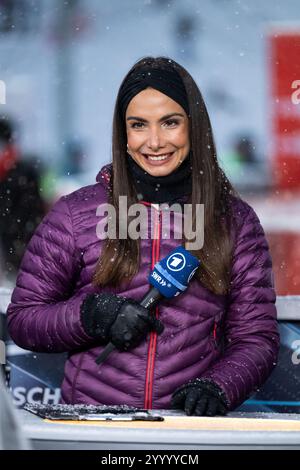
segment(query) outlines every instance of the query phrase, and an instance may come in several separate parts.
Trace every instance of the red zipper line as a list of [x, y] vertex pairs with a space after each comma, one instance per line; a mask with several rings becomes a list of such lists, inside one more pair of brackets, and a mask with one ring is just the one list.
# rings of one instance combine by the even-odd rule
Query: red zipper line
[[[154, 369], [156, 352], [157, 340], [157, 333], [153, 331], [153, 347], [152, 351], [153, 351], [152, 359], [151, 378], [151, 382], [149, 388], [150, 395], [149, 402], [149, 408], [152, 409], [152, 404], [154, 376]], [[160, 223], [160, 210], [158, 213], [158, 236], [157, 243], [156, 258], [155, 262], [159, 261], [160, 245], [160, 234], [161, 230]], [[159, 311], [158, 307], [156, 307], [155, 312], [156, 317], [158, 320], [159, 315]]]
[[[148, 399], [148, 409], [152, 409], [153, 384], [154, 380], [154, 371], [155, 359], [157, 340], [157, 335], [156, 331], [151, 333], [153, 339], [152, 341], [151, 356], [149, 376], [149, 385], [148, 390], [149, 394]], [[160, 237], [160, 212], [158, 212], [158, 237], [156, 245], [155, 261], [156, 263], [159, 259], [159, 255]], [[159, 314], [158, 310], [158, 307], [156, 307], [155, 312], [156, 317], [157, 319]]]
[[[151, 357], [153, 338], [153, 336], [151, 332], [150, 335], [148, 353], [147, 361], [146, 376], [146, 384], [145, 391], [144, 408], [146, 409], [148, 408], [149, 398], [149, 389], [150, 375]], [[153, 270], [155, 263], [155, 256], [156, 234], [157, 229], [156, 218], [156, 211], [155, 213], [155, 221], [153, 237], [154, 237], [152, 245], [152, 252], [151, 269]], [[151, 210], [153, 210], [152, 207]]]
[[218, 347], [217, 336], [217, 323], [216, 321], [214, 322], [213, 335], [214, 345], [216, 349]]
[[215, 341], [216, 341], [217, 331], [216, 333], [217, 328], [217, 324], [215, 320], [214, 324], [213, 335]]
[[[152, 344], [152, 334], [150, 334], [149, 345], [148, 349], [147, 362], [146, 372], [145, 391], [144, 404], [144, 408], [147, 409], [148, 405], [148, 390], [149, 374], [149, 370], [150, 356]], [[155, 255], [154, 252], [156, 236], [156, 224], [155, 222], [154, 228], [154, 232], [153, 234], [154, 238], [152, 244], [151, 264], [151, 268], [153, 271]], [[150, 208], [150, 212], [151, 211], [154, 209]], [[152, 217], [152, 214], [150, 213], [150, 217]], [[146, 205], [150, 205], [148, 204], [146, 203]]]
[[[155, 356], [157, 339], [157, 332], [150, 332], [150, 340], [149, 344], [147, 364], [146, 381], [145, 401], [144, 402], [145, 409], [152, 409], [153, 380]], [[160, 235], [160, 214], [159, 209], [156, 217], [154, 231], [154, 240], [152, 246], [152, 270], [159, 257]], [[155, 314], [158, 319], [158, 307], [156, 307]], [[158, 214], [158, 224], [156, 223]]]

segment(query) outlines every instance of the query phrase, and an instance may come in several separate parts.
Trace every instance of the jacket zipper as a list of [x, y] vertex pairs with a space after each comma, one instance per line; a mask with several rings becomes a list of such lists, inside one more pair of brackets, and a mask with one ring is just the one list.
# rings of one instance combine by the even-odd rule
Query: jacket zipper
[[218, 346], [217, 339], [217, 323], [215, 320], [213, 330], [213, 335], [212, 333], [215, 348], [219, 347]]
[[84, 353], [82, 353], [80, 359], [74, 377], [72, 385], [71, 396], [71, 403], [74, 404], [75, 404], [75, 397], [77, 381], [78, 376], [81, 370], [84, 357]]
[[[151, 332], [150, 337], [148, 353], [146, 375], [146, 385], [145, 390], [144, 409], [152, 409], [153, 382], [154, 370], [155, 356], [156, 352], [157, 336], [157, 332]], [[155, 210], [154, 239], [152, 245], [152, 262], [151, 269], [153, 269], [155, 264], [159, 259], [160, 237], [160, 229], [161, 231], [160, 222], [160, 209]], [[158, 306], [155, 309], [155, 315], [157, 319], [159, 315]]]

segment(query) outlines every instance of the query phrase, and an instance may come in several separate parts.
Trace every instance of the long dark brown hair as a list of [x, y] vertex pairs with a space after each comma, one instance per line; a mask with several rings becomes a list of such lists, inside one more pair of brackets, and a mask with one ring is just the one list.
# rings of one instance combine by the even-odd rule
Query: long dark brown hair
[[[206, 106], [199, 89], [192, 77], [181, 65], [167, 57], [144, 57], [135, 64], [124, 78], [120, 88], [132, 72], [146, 65], [154, 68], [163, 69], [175, 68], [182, 78], [188, 96], [192, 176], [192, 191], [190, 201], [194, 209], [196, 204], [204, 204], [204, 244], [202, 249], [192, 252], [202, 262], [195, 275], [201, 283], [216, 294], [227, 294], [230, 288], [230, 282], [232, 247], [230, 203], [230, 198], [238, 195], [218, 163], [212, 129]], [[116, 286], [123, 282], [129, 282], [139, 270], [140, 262], [140, 240], [134, 240], [129, 237], [125, 239], [107, 239], [100, 255], [93, 280], [94, 286]], [[119, 90], [114, 111], [113, 124], [112, 155], [112, 169], [111, 190], [107, 201], [115, 207], [117, 223], [119, 219], [119, 195], [127, 196], [128, 205], [138, 202], [132, 181], [127, 169], [127, 142], [126, 127], [119, 111]], [[183, 243], [187, 244], [184, 237]], [[194, 216], [197, 211], [193, 210]]]

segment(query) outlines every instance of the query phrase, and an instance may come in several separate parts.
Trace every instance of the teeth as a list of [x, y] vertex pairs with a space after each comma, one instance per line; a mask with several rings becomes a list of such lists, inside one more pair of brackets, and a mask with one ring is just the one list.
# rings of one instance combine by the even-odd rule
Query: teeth
[[161, 161], [166, 159], [170, 156], [170, 152], [169, 154], [162, 155], [154, 157], [154, 156], [147, 155], [147, 156], [150, 160], [157, 161]]

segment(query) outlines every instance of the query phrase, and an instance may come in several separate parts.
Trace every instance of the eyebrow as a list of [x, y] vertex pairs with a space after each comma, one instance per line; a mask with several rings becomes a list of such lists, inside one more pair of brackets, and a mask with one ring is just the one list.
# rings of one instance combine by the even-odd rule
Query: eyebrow
[[[171, 117], [175, 116], [179, 116], [183, 117], [185, 116], [181, 113], [171, 113], [166, 115], [165, 115], [159, 119], [159, 122], [161, 122]], [[145, 123], [149, 122], [145, 119], [140, 117], [133, 116], [129, 116], [127, 119], [127, 121], [131, 120], [135, 120], [140, 121]]]

